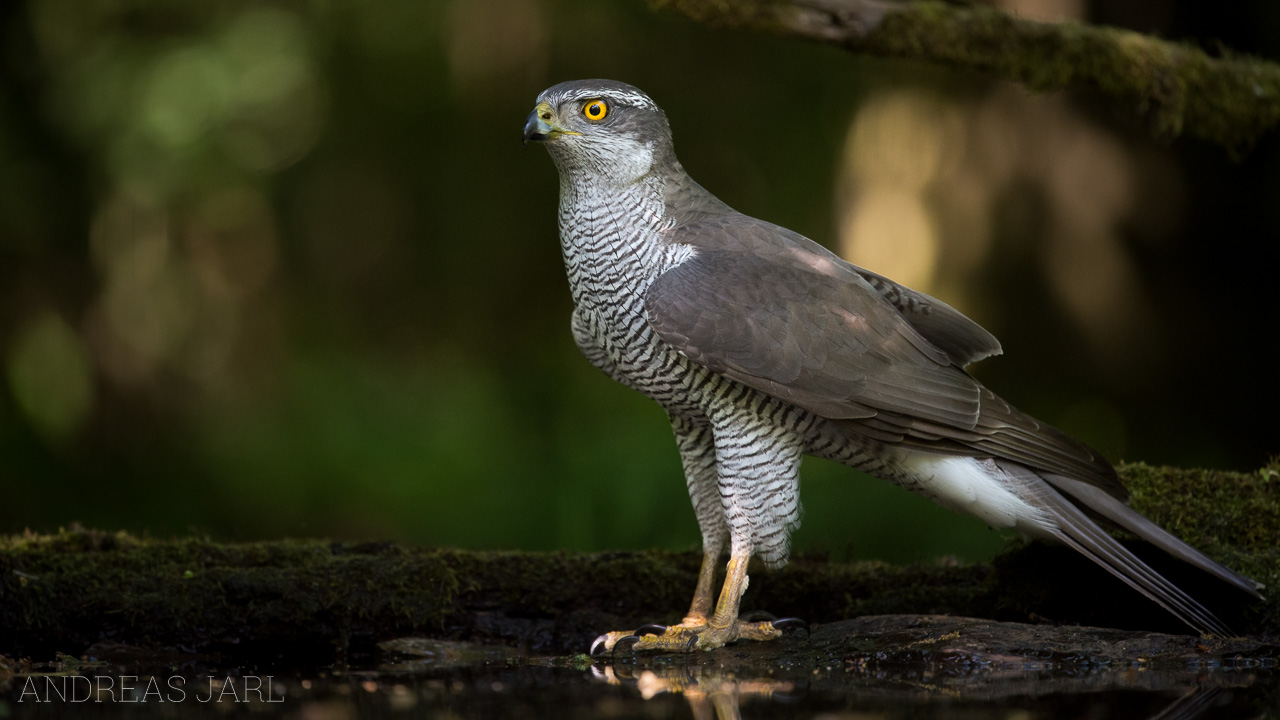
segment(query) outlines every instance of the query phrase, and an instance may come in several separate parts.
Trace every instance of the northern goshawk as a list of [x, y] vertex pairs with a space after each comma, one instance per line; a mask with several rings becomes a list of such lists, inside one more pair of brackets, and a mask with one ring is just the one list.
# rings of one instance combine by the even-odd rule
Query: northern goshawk
[[[740, 621], [739, 605], [752, 555], [771, 567], [785, 563], [800, 514], [798, 466], [805, 453], [858, 468], [999, 527], [1070, 545], [1198, 631], [1225, 636], [1229, 631], [1208, 609], [1156, 572], [1108, 534], [1098, 522], [1122, 528], [1245, 592], [1258, 596], [1256, 583], [1218, 564], [1133, 511], [1112, 466], [1087, 446], [1015, 409], [965, 372], [964, 366], [1002, 351], [996, 338], [954, 308], [852, 264], [801, 235], [735, 211], [693, 181], [677, 160], [666, 115], [649, 97], [631, 85], [604, 79], [557, 84], [541, 93], [524, 126], [524, 139], [545, 145], [560, 173], [559, 232], [573, 301], [572, 334], [585, 357], [609, 376], [657, 401], [669, 414], [703, 541], [704, 557], [691, 608], [678, 626], [646, 628], [635, 649], [711, 649], [740, 638], [765, 640], [782, 634], [775, 623]], [[727, 543], [729, 554], [726, 578], [713, 608], [713, 579]], [[631, 631], [602, 634], [591, 650], [610, 649]]]

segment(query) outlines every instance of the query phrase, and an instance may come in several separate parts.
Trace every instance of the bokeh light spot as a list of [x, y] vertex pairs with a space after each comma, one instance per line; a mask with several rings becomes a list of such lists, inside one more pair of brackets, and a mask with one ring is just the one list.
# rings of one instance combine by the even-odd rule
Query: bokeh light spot
[[232, 79], [217, 54], [204, 46], [193, 46], [179, 49], [159, 58], [155, 63], [142, 103], [143, 125], [149, 136], [162, 146], [171, 150], [178, 150], [191, 146], [225, 115]]
[[911, 288], [926, 288], [931, 285], [937, 255], [938, 243], [931, 217], [917, 194], [879, 184], [869, 189], [852, 208], [841, 234], [841, 253], [852, 262], [894, 279]]
[[93, 404], [93, 385], [90, 362], [83, 344], [77, 334], [57, 314], [47, 311], [35, 316], [18, 337], [10, 353], [7, 364], [7, 372], [10, 388], [20, 410], [37, 432], [48, 439], [58, 441], [72, 434], [88, 416]]
[[871, 99], [852, 121], [845, 144], [840, 214], [840, 252], [846, 259], [924, 292], [931, 292], [939, 251], [934, 211], [926, 202], [926, 193], [945, 175], [954, 174], [963, 156], [963, 124], [958, 112], [915, 91], [896, 91]]
[[456, 90], [465, 95], [483, 94], [514, 85], [540, 75], [546, 65], [547, 25], [544, 8], [535, 0], [466, 0], [454, 2], [448, 24], [447, 47], [451, 79]]
[[243, 186], [237, 186], [212, 193], [201, 205], [185, 232], [192, 268], [203, 287], [218, 298], [234, 300], [253, 294], [265, 285], [275, 269], [278, 247], [274, 216], [265, 199], [255, 191]]

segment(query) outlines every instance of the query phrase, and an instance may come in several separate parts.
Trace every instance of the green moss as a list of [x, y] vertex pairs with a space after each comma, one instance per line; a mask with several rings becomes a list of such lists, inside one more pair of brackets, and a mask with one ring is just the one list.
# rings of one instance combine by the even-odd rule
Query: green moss
[[1255, 58], [1212, 58], [1197, 48], [1121, 29], [1070, 22], [1043, 23], [1019, 19], [982, 4], [958, 4], [925, 0], [903, 3], [879, 20], [867, 16], [855, 22], [833, 10], [827, 12], [781, 0], [650, 0], [650, 6], [674, 9], [695, 20], [711, 25], [770, 31], [840, 45], [855, 52], [936, 63], [962, 71], [973, 71], [1020, 83], [1037, 92], [1077, 89], [1098, 93], [1122, 114], [1137, 113], [1157, 138], [1169, 139], [1186, 134], [1239, 151], [1251, 147], [1264, 133], [1280, 124], [1280, 65]]
[[824, 622], [863, 615], [901, 613], [981, 615], [986, 581], [990, 571], [986, 566], [944, 562], [907, 566], [898, 566], [880, 562], [835, 563], [821, 556], [802, 555], [778, 571], [753, 574], [753, 581], [743, 601], [744, 609], [758, 609], [802, 617], [811, 621]]
[[156, 645], [233, 645], [247, 640], [267, 643], [310, 636], [321, 643], [352, 633], [372, 634], [382, 627], [440, 627], [451, 607], [458, 580], [443, 557], [429, 553], [406, 553], [394, 546], [295, 541], [225, 545], [202, 539], [147, 540], [122, 534], [72, 530], [47, 537], [7, 538], [0, 555], [5, 591], [0, 602], [0, 648], [31, 643], [77, 646], [104, 639]]
[[742, 27], [767, 28], [776, 24], [778, 9], [789, 4], [782, 0], [646, 0], [653, 10], [666, 9], [675, 10], [695, 20], [717, 27]]
[[1280, 545], [1280, 463], [1274, 462], [1253, 473], [1148, 466], [1141, 463], [1124, 463], [1117, 468], [1131, 493], [1130, 506], [1191, 543], [1225, 545], [1247, 553], [1271, 551]]
[[[311, 653], [408, 634], [477, 639], [496, 637], [533, 646], [581, 648], [599, 631], [679, 618], [687, 607], [701, 559], [697, 552], [551, 553], [489, 552], [405, 548], [392, 544], [355, 544], [310, 539], [226, 545], [201, 538], [147, 539], [124, 534], [75, 529], [52, 535], [0, 538], [0, 574], [6, 586], [0, 597], [0, 653], [79, 652], [98, 640], [231, 652], [268, 645], [274, 653]], [[903, 568], [874, 563], [838, 564], [819, 557], [800, 557], [783, 571], [758, 573], [746, 601], [750, 607], [782, 610], [821, 622], [859, 614], [900, 611], [976, 613], [973, 602], [986, 569], [951, 565]]]
[[1280, 531], [1280, 462], [1273, 460], [1268, 466], [1251, 473], [1147, 466], [1140, 463], [1125, 463], [1118, 468], [1132, 494], [1130, 503], [1135, 509], [1220, 562], [1263, 584], [1268, 601], [1252, 605], [1247, 621], [1254, 627], [1275, 628], [1280, 625]]
[[1119, 29], [1072, 23], [1040, 23], [1013, 18], [995, 9], [922, 2], [907, 4], [901, 12], [890, 14], [877, 30], [851, 47], [875, 54], [928, 60], [959, 69], [969, 69], [1021, 83], [1036, 91], [1084, 89], [1099, 93], [1124, 113], [1136, 108], [1156, 137], [1169, 139], [1186, 133], [1233, 149], [1252, 145], [1262, 133], [1280, 123], [1280, 66], [1263, 61], [1211, 58], [1197, 48]]
[[[540, 651], [582, 649], [600, 631], [678, 620], [687, 607], [702, 557], [697, 552], [529, 553], [406, 548], [392, 543], [348, 543], [306, 539], [224, 545], [205, 538], [157, 539], [74, 528], [49, 536], [27, 535], [0, 538], [0, 654], [11, 656], [80, 652], [101, 641], [244, 654], [267, 647], [273, 656], [329, 654], [403, 635], [475, 640], [499, 639]], [[1072, 550], [1035, 543], [1011, 548], [989, 566], [942, 562], [902, 567], [873, 562], [835, 563], [820, 555], [799, 556], [779, 571], [754, 570], [742, 608], [797, 616], [819, 623], [872, 614], [951, 614], [1024, 621], [1032, 619], [1185, 632], [1175, 619], [1163, 615]], [[1274, 587], [1280, 583], [1280, 516], [1276, 490], [1280, 472], [1275, 463], [1256, 473], [1182, 470], [1127, 463], [1118, 469], [1133, 492], [1134, 507], [1220, 561]], [[1225, 586], [1215, 589], [1179, 562], [1164, 566], [1158, 554], [1148, 560], [1178, 585], [1197, 588], [1196, 595], [1239, 631], [1270, 634], [1280, 629], [1277, 601], [1253, 602]]]

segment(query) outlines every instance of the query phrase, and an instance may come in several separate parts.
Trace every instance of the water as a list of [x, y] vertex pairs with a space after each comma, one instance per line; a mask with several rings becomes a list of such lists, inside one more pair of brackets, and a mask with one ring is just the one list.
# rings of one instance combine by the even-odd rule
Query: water
[[[0, 696], [0, 718], [157, 716], [162, 717], [282, 716], [320, 720], [377, 717], [478, 718], [821, 718], [825, 720], [867, 720], [873, 718], [1159, 718], [1166, 720], [1267, 717], [1277, 712], [1277, 665], [1270, 646], [1252, 643], [1250, 652], [1236, 652], [1228, 645], [1210, 647], [1195, 639], [1080, 628], [1055, 628], [941, 619], [936, 622], [898, 620], [877, 636], [869, 619], [850, 632], [850, 620], [771, 643], [748, 643], [690, 656], [538, 657], [508, 647], [410, 638], [381, 644], [377, 650], [337, 665], [223, 664], [215, 658], [114, 649], [111, 660], [66, 658], [18, 667]], [[1037, 646], [998, 650], [981, 632], [1004, 633], [1011, 628], [1030, 628]], [[1070, 647], [1053, 638], [1070, 636]]]

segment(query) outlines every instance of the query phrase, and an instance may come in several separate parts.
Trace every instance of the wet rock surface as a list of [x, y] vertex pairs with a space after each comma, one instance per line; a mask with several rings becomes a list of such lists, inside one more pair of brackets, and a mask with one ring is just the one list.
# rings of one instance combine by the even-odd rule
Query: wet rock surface
[[600, 658], [594, 672], [605, 681], [634, 687], [642, 696], [683, 693], [699, 718], [699, 710], [761, 702], [763, 698], [803, 698], [806, 703], [881, 713], [885, 717], [908, 717], [923, 711], [930, 716], [1005, 717], [1015, 708], [1031, 717], [1251, 717], [1276, 709], [1280, 698], [1280, 647], [1249, 638], [1218, 640], [1186, 636], [1085, 627], [1035, 625], [933, 615], [883, 615], [823, 624], [773, 643], [745, 643], [687, 657], [649, 656]]
[[[1277, 647], [1249, 638], [1222, 640], [1097, 628], [998, 622], [962, 617], [899, 614], [872, 616], [821, 624], [770, 643], [739, 643], [711, 652], [687, 654], [538, 655], [507, 645], [408, 637], [381, 642], [376, 651], [329, 664], [283, 665], [264, 657], [252, 662], [117, 644], [99, 644], [81, 659], [64, 656], [47, 663], [14, 662], [0, 679], [0, 711], [4, 716], [118, 714], [123, 703], [149, 702], [189, 716], [227, 717], [227, 712], [284, 710], [303, 717], [352, 718], [370, 716], [467, 717], [752, 718], [758, 717], [889, 718], [1254, 718], [1277, 712]], [[72, 704], [65, 700], [80, 688], [97, 687], [93, 702]]]
[[714, 652], [680, 656], [604, 656], [597, 660], [644, 669], [678, 667], [739, 677], [760, 676], [795, 679], [838, 671], [848, 676], [867, 679], [892, 678], [907, 684], [927, 683], [959, 693], [988, 692], [997, 686], [1012, 694], [1045, 694], [1095, 679], [1150, 689], [1179, 687], [1189, 679], [1219, 675], [1236, 685], [1273, 684], [1280, 676], [1280, 647], [1249, 638], [1213, 639], [1088, 627], [1034, 625], [935, 615], [886, 615], [853, 619], [814, 626], [808, 635], [798, 633], [770, 643], [739, 643]]

